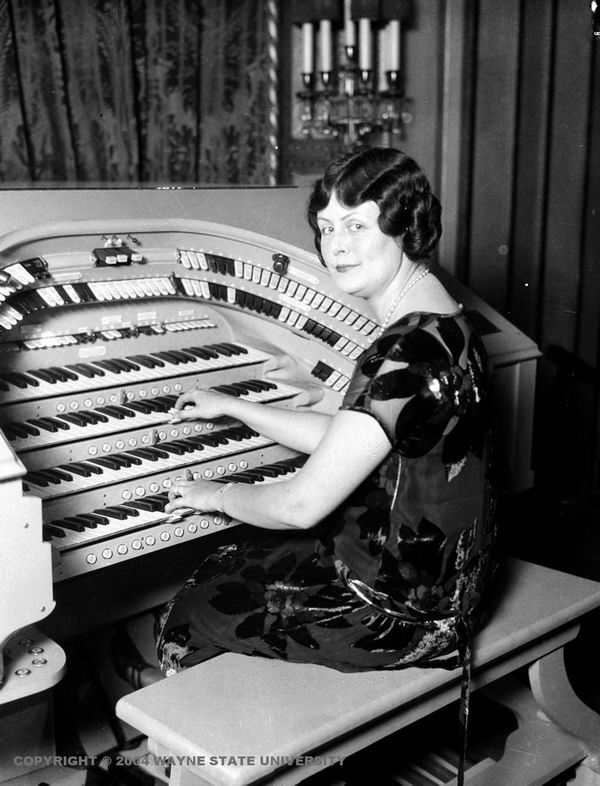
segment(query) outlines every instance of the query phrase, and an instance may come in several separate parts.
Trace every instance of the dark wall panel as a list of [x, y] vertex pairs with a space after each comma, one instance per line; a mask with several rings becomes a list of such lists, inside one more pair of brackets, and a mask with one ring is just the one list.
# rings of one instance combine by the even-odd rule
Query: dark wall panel
[[479, 5], [479, 33], [477, 43], [475, 117], [472, 165], [470, 264], [469, 281], [478, 294], [484, 294], [495, 308], [505, 309], [508, 257], [510, 234], [512, 183], [514, 162], [517, 90], [518, 36], [520, 10], [518, 0], [507, 0], [500, 4], [492, 0], [483, 0]]
[[[553, 28], [554, 19], [552, 2], [527, 2], [522, 9], [520, 35], [519, 81], [513, 208], [507, 315], [519, 324], [522, 330], [529, 335], [537, 335], [541, 310], [538, 294], [540, 290], [544, 247], [544, 224], [546, 196], [549, 114]], [[540, 47], [540, 41], [547, 43]]]
[[583, 212], [587, 165], [586, 158], [586, 146], [589, 108], [590, 52], [591, 37], [588, 25], [584, 24], [579, 2], [561, 2], [556, 4], [556, 20], [553, 50], [553, 77], [554, 86], [550, 122], [551, 134], [548, 166], [546, 232], [544, 278], [542, 295], [543, 317], [540, 339], [543, 345], [553, 344], [575, 351], [582, 247]]
[[600, 118], [599, 39], [592, 36], [591, 13], [587, 0], [513, 0], [501, 3], [481, 0], [475, 13], [474, 66], [465, 76], [473, 95], [472, 107], [466, 107], [464, 124], [472, 123], [471, 169], [465, 175], [464, 191], [470, 201], [467, 283], [538, 343], [543, 353], [538, 380], [536, 471], [549, 490], [568, 495], [599, 493], [600, 427], [598, 360], [600, 356], [600, 151]]

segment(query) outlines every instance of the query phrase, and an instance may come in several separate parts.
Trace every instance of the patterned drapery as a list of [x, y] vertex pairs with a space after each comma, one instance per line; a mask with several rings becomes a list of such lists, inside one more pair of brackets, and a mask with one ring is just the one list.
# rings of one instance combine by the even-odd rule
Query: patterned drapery
[[272, 177], [269, 143], [269, 107], [267, 18], [268, 0], [0, 0], [0, 180], [6, 182], [126, 182], [267, 184]]

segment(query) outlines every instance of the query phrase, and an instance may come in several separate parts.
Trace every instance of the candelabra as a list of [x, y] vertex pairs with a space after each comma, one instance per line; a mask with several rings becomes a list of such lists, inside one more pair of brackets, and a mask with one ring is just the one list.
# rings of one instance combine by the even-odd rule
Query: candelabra
[[[302, 28], [302, 89], [298, 92], [301, 132], [305, 136], [321, 138], [336, 136], [348, 147], [366, 141], [372, 142], [375, 135], [379, 144], [391, 145], [394, 137], [402, 137], [404, 123], [410, 122], [411, 117], [406, 107], [401, 77], [400, 56], [401, 19], [406, 19], [411, 7], [407, 0], [374, 2], [370, 0], [345, 0], [341, 3], [334, 0], [317, 0], [301, 6], [304, 16], [299, 20]], [[335, 46], [338, 36], [343, 36], [344, 44], [341, 57], [335, 58], [339, 48]], [[315, 29], [317, 33], [318, 66], [315, 70]], [[320, 18], [307, 18], [307, 13], [321, 13]], [[337, 69], [333, 64], [339, 59]]]

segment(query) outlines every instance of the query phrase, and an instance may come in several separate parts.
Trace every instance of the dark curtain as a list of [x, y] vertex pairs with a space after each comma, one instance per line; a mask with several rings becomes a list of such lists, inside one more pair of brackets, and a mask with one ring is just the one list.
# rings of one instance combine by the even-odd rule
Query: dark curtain
[[267, 184], [270, 177], [268, 79], [267, 0], [40, 0], [0, 0], [0, 181], [220, 183]]

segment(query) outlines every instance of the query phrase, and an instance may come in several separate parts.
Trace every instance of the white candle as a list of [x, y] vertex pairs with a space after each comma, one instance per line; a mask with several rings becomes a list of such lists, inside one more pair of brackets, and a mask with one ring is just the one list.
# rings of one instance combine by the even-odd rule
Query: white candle
[[313, 72], [313, 53], [314, 39], [313, 24], [309, 22], [302, 23], [303, 53], [303, 73], [310, 74]]
[[387, 26], [388, 36], [389, 66], [389, 70], [394, 71], [400, 71], [400, 45], [401, 25], [400, 20], [390, 20]]
[[379, 28], [377, 35], [378, 44], [377, 48], [378, 52], [378, 89], [382, 91], [387, 89], [388, 85], [386, 73], [387, 69], [386, 52], [387, 54], [388, 43], [387, 26]]
[[359, 70], [370, 70], [372, 67], [372, 53], [371, 30], [370, 19], [360, 18], [359, 23]]
[[332, 72], [332, 27], [331, 20], [322, 19], [319, 24], [320, 61], [320, 68], [321, 72]]
[[344, 22], [345, 44], [346, 47], [354, 47], [356, 44], [356, 35], [355, 24], [351, 15], [351, 0], [344, 0]]

